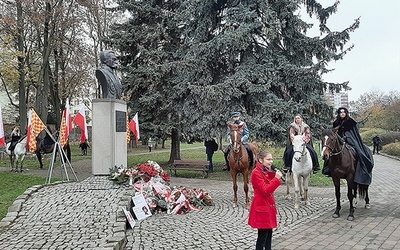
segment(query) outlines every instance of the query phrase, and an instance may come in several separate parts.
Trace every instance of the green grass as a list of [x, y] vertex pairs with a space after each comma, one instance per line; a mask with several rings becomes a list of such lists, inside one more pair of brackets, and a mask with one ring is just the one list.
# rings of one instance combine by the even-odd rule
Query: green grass
[[46, 178], [38, 177], [23, 175], [17, 175], [14, 173], [0, 173], [0, 220], [6, 215], [8, 211], [8, 207], [10, 207], [16, 198], [23, 193], [29, 188], [33, 186], [45, 183]]

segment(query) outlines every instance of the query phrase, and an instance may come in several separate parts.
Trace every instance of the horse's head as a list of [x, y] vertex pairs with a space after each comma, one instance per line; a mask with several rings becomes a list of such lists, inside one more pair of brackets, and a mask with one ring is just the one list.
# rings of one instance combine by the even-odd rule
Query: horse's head
[[335, 151], [341, 151], [337, 148], [339, 148], [340, 144], [336, 130], [328, 129], [324, 129], [321, 135], [321, 146], [322, 144], [321, 156], [323, 160], [328, 160], [331, 155], [338, 153], [333, 151], [337, 150]]
[[241, 133], [242, 132], [240, 132], [243, 125], [239, 125], [234, 123], [228, 123], [228, 127], [230, 128], [230, 141], [234, 152], [237, 153], [241, 150], [240, 149], [242, 143], [241, 138], [242, 140]]
[[305, 136], [303, 135], [296, 135], [295, 137], [294, 135], [292, 142], [294, 154], [294, 159], [298, 162], [300, 162], [302, 156], [306, 155], [307, 151], [306, 152], [306, 147]]
[[12, 131], [11, 135], [14, 136], [21, 136], [21, 131], [19, 126], [16, 126]]

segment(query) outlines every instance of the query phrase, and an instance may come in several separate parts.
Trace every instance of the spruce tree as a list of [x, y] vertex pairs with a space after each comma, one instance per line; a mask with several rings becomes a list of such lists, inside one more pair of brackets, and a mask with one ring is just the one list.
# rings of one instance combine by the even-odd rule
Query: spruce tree
[[[306, 122], [315, 130], [322, 125], [327, 126], [332, 117], [332, 109], [325, 100], [324, 94], [325, 90], [338, 91], [348, 88], [347, 83], [327, 83], [322, 80], [322, 75], [328, 72], [327, 63], [333, 60], [340, 60], [353, 46], [345, 47], [349, 39], [349, 34], [358, 27], [358, 20], [342, 31], [330, 31], [326, 24], [327, 19], [336, 12], [338, 3], [324, 8], [316, 1], [279, 0], [275, 1], [249, 0], [245, 1], [211, 0], [186, 0], [160, 1], [120, 1], [120, 8], [129, 12], [132, 16], [125, 22], [115, 26], [114, 31], [109, 39], [111, 45], [119, 50], [123, 58], [125, 86], [129, 97], [129, 105], [133, 112], [139, 111], [141, 122], [141, 130], [155, 135], [159, 131], [173, 135], [173, 140], [190, 139], [202, 139], [215, 136], [225, 137], [226, 123], [230, 118], [230, 112], [240, 111], [247, 122], [252, 135], [250, 140], [282, 142], [285, 138], [287, 128], [297, 113], [302, 114]], [[309, 14], [319, 20], [321, 37], [308, 37], [307, 32], [312, 26], [303, 21], [298, 13], [301, 7], [306, 8]], [[171, 160], [179, 157], [179, 142], [174, 144], [176, 151], [171, 153]]]

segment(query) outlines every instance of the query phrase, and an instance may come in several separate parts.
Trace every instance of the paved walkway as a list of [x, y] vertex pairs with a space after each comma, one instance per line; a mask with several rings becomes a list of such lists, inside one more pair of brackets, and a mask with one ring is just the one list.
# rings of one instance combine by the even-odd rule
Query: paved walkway
[[[15, 202], [8, 216], [0, 222], [0, 249], [129, 249], [254, 249], [257, 231], [247, 225], [248, 210], [244, 207], [244, 196], [242, 186], [238, 187], [240, 207], [232, 208], [232, 182], [201, 179], [172, 178], [171, 185], [182, 185], [192, 188], [202, 188], [210, 192], [214, 200], [215, 206], [205, 207], [200, 211], [182, 215], [157, 214], [137, 223], [134, 229], [127, 229], [121, 208], [127, 206], [132, 189], [122, 186], [114, 185], [106, 177], [92, 176], [79, 182], [58, 184], [42, 187], [35, 187], [29, 190]], [[399, 179], [400, 161], [376, 154], [373, 182], [369, 189], [372, 208], [368, 210], [364, 208], [364, 202], [360, 201], [355, 213], [355, 220], [351, 222], [346, 220], [349, 206], [347, 200], [345, 188], [341, 189], [343, 203], [340, 217], [335, 219], [331, 216], [335, 207], [334, 188], [310, 188], [311, 206], [300, 205], [300, 209], [295, 210], [293, 200], [285, 200], [286, 187], [282, 185], [275, 194], [278, 205], [280, 225], [273, 235], [273, 249], [400, 249], [400, 206]]]

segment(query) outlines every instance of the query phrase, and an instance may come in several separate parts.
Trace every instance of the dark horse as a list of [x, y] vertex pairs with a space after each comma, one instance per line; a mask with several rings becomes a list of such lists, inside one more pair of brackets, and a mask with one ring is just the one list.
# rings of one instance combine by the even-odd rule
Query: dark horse
[[[241, 133], [239, 132], [241, 128], [238, 124], [228, 123], [230, 130], [231, 149], [228, 156], [230, 171], [232, 178], [233, 182], [234, 198], [234, 207], [238, 206], [237, 205], [237, 188], [238, 190], [237, 181], [237, 174], [240, 173], [243, 175], [244, 187], [246, 198], [246, 206], [249, 207], [250, 205], [250, 200], [248, 192], [249, 188], [249, 176], [254, 166], [254, 160], [252, 165], [250, 162], [248, 152], [245, 147], [241, 140]], [[254, 154], [258, 154], [258, 149], [252, 144], [248, 143], [252, 150]], [[254, 155], [253, 159], [255, 159]]]
[[337, 133], [337, 129], [325, 129], [321, 134], [322, 146], [321, 155], [323, 159], [329, 167], [330, 172], [335, 188], [336, 203], [337, 203], [335, 212], [332, 217], [336, 218], [340, 216], [339, 212], [341, 208], [340, 199], [340, 179], [345, 179], [347, 183], [347, 189], [348, 187], [347, 195], [350, 205], [350, 210], [347, 219], [351, 221], [354, 219], [354, 211], [355, 209], [353, 199], [356, 199], [358, 189], [359, 198], [364, 198], [366, 203], [365, 207], [370, 209], [368, 193], [368, 185], [357, 184], [354, 180], [356, 171], [357, 161], [351, 150], [351, 147], [343, 141]]
[[[41, 140], [38, 137], [37, 140], [37, 148], [35, 152], [36, 155], [38, 159], [40, 165], [40, 169], [43, 169], [43, 154], [49, 154], [53, 153], [54, 149], [54, 148], [56, 144], [52, 139], [50, 141], [49, 139], [45, 137], [45, 138]], [[71, 162], [71, 151], [69, 143], [69, 139], [64, 146], [63, 149], [69, 162]]]

